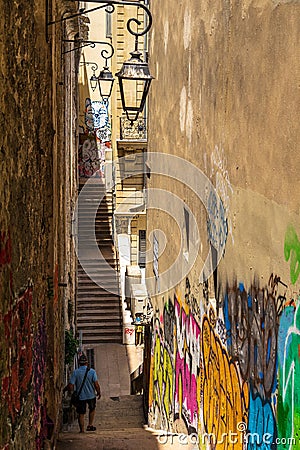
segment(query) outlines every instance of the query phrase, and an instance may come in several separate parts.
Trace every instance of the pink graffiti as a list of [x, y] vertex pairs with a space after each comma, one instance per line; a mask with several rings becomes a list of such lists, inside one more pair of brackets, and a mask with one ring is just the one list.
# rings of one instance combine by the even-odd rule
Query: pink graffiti
[[200, 328], [192, 315], [186, 313], [180, 306], [176, 298], [175, 301], [176, 338], [177, 342], [177, 346], [175, 362], [175, 415], [178, 414], [184, 418], [190, 432], [197, 431], [199, 407], [197, 397], [197, 380], [200, 369]]

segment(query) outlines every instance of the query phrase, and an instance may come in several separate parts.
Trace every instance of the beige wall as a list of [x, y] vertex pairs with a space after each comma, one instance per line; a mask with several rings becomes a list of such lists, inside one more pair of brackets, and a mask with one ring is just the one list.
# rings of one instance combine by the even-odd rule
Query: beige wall
[[[199, 2], [190, 0], [185, 2], [152, 2], [153, 24], [150, 49], [151, 68], [156, 79], [152, 84], [150, 97], [149, 152], [169, 153], [170, 173], [182, 182], [168, 181], [152, 173], [148, 187], [175, 193], [180, 199], [177, 226], [170, 212], [171, 206], [161, 201], [159, 206], [169, 212], [148, 211], [148, 234], [155, 228], [162, 229], [166, 237], [166, 247], [158, 262], [160, 275], [177, 256], [180, 263], [176, 272], [161, 280], [160, 293], [153, 280], [148, 283], [155, 311], [153, 326], [152, 367], [150, 386], [149, 419], [154, 426], [203, 434], [217, 432], [237, 432], [237, 422], [244, 421], [251, 432], [257, 432], [258, 422], [266, 432], [268, 419], [274, 436], [294, 437], [300, 418], [299, 390], [286, 377], [290, 369], [298, 381], [300, 376], [297, 354], [299, 332], [299, 262], [300, 258], [299, 191], [300, 178], [299, 133], [299, 66], [298, 49], [300, 8], [297, 2]], [[195, 265], [186, 260], [184, 209], [187, 204], [191, 210], [199, 227], [198, 237], [190, 230], [190, 252], [199, 245]], [[212, 242], [221, 260], [214, 274], [204, 284], [201, 271]], [[190, 177], [185, 177], [185, 164], [174, 160], [174, 154], [196, 166]], [[149, 261], [148, 276], [153, 277], [153, 263]], [[195, 189], [203, 204], [193, 196], [190, 189]], [[229, 398], [242, 398], [230, 405]], [[163, 247], [164, 238], [160, 237], [160, 251]], [[213, 359], [213, 354], [218, 354], [218, 364]], [[153, 258], [153, 248], [149, 248], [149, 256]]]

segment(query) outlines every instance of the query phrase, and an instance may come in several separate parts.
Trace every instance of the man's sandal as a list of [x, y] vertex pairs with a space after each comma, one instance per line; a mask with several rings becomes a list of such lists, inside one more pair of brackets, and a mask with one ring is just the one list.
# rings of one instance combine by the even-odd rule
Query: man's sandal
[[96, 427], [92, 426], [87, 426], [87, 431], [96, 431]]

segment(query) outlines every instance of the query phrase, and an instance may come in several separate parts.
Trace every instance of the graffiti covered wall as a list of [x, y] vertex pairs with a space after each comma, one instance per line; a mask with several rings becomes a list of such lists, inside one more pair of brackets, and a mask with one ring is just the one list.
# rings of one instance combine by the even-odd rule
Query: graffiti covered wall
[[108, 102], [93, 101], [89, 98], [85, 98], [85, 111], [84, 118], [85, 126], [81, 127], [81, 131], [79, 135], [79, 153], [78, 158], [79, 176], [82, 178], [87, 178], [94, 176], [103, 177], [104, 175], [105, 151], [111, 147], [111, 134], [108, 109]]
[[300, 298], [288, 299], [278, 292], [279, 277], [271, 275], [267, 286], [261, 287], [254, 282], [248, 289], [240, 282], [227, 287], [219, 313], [210, 305], [207, 309], [190, 291], [183, 300], [176, 294], [165, 303], [163, 311], [157, 309], [154, 318], [154, 330], [152, 342], [151, 384], [150, 389], [149, 414], [150, 426], [190, 435], [193, 442], [204, 443], [221, 449], [229, 447], [240, 448], [257, 448], [263, 445], [267, 448], [300, 448], [299, 407], [300, 392], [299, 379], [300, 317], [299, 312]]
[[[41, 317], [35, 327], [34, 315], [36, 312], [33, 304], [34, 288], [29, 280], [28, 286], [21, 290], [15, 299], [13, 288], [13, 272], [11, 267], [12, 257], [12, 247], [10, 234], [6, 232], [0, 232], [0, 266], [1, 294], [8, 294], [5, 312], [0, 311], [1, 326], [0, 331], [1, 339], [4, 345], [1, 349], [1, 375], [0, 379], [1, 393], [1, 418], [0, 425], [2, 445], [7, 444], [7, 449], [12, 445], [16, 448], [21, 445], [20, 429], [29, 427], [33, 417], [33, 434], [35, 438], [35, 448], [39, 450], [43, 448], [45, 438], [49, 437], [49, 426], [52, 421], [47, 415], [46, 401], [44, 396], [46, 371], [47, 347], [45, 306], [41, 311]], [[27, 417], [26, 421], [23, 416]]]
[[[162, 158], [161, 171], [155, 171], [154, 158], [149, 158], [147, 223], [148, 253], [147, 278], [153, 277], [153, 233], [164, 236], [159, 245], [155, 275], [161, 282], [157, 289], [152, 282], [146, 285], [154, 308], [149, 405], [149, 422], [154, 427], [186, 435], [202, 449], [300, 449], [299, 403], [300, 399], [300, 311], [300, 176], [299, 128], [300, 100], [296, 74], [300, 72], [298, 55], [300, 4], [293, 1], [196, 1], [172, 2], [150, 2], [154, 20], [149, 51], [150, 68], [156, 80], [152, 84], [149, 104], [148, 153], [162, 154], [170, 159]], [[181, 199], [176, 219], [164, 205], [162, 192], [171, 193]], [[157, 203], [153, 202], [155, 188], [161, 190]], [[192, 214], [198, 228], [198, 236], [192, 226]], [[202, 200], [198, 206], [194, 194], [196, 190]], [[190, 208], [191, 213], [187, 222], [183, 213]], [[199, 248], [192, 264], [192, 249]], [[186, 170], [187, 161], [195, 167]]]

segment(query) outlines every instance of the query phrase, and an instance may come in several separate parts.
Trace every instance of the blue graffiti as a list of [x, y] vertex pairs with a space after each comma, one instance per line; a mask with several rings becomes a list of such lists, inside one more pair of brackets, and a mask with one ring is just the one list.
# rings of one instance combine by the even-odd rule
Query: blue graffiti
[[246, 437], [247, 449], [250, 450], [258, 449], [262, 450], [273, 449], [277, 447], [276, 443], [277, 433], [276, 420], [272, 408], [270, 400], [262, 400], [261, 395], [253, 393], [253, 386], [250, 389], [249, 409], [248, 422], [248, 428]]
[[211, 243], [216, 250], [224, 250], [227, 238], [228, 232], [228, 225], [225, 208], [221, 199], [217, 197], [216, 193], [212, 190], [209, 194], [207, 209], [208, 213], [207, 228], [209, 242]]
[[239, 366], [241, 375], [244, 380], [250, 380], [258, 393], [264, 394], [264, 398], [270, 398], [271, 394], [275, 392], [277, 385], [276, 375], [277, 371], [277, 338], [278, 320], [275, 299], [266, 289], [260, 289], [252, 286], [248, 293], [243, 284], [241, 283], [233, 289], [228, 289], [224, 297], [223, 309], [224, 313], [224, 321], [226, 328], [227, 335], [226, 337], [228, 349], [232, 358], [239, 362]]
[[[278, 351], [279, 363], [282, 370], [284, 362], [284, 357], [285, 343], [289, 328], [291, 327], [294, 321], [295, 311], [295, 310], [294, 306], [289, 306], [284, 309], [280, 318], [280, 322], [278, 334]], [[291, 338], [288, 340], [291, 341]], [[290, 342], [288, 342], [289, 346]]]

